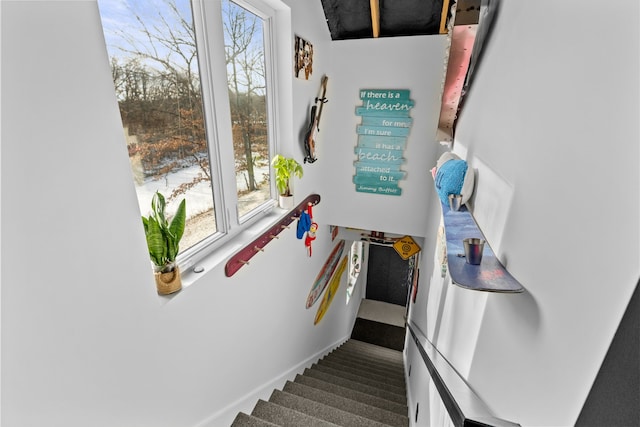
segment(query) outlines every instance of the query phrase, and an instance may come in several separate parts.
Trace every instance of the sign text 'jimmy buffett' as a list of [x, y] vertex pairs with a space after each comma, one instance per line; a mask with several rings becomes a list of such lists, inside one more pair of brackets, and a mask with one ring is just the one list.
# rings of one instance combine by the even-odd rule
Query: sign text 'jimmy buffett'
[[356, 156], [354, 181], [357, 192], [361, 192], [400, 196], [403, 190], [397, 184], [406, 177], [406, 172], [399, 169], [405, 160], [404, 153], [406, 142], [413, 120], [408, 114], [415, 104], [410, 98], [410, 90], [365, 89], [360, 91], [361, 106], [356, 107], [356, 114], [362, 118], [361, 124], [357, 126], [358, 142], [354, 151]]

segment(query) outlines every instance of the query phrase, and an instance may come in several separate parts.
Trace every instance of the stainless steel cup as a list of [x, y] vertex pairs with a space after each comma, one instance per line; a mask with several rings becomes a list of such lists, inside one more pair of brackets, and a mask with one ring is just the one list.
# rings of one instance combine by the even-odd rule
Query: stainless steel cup
[[477, 265], [481, 264], [483, 249], [485, 242], [483, 239], [477, 238], [467, 238], [463, 240], [464, 248], [465, 252], [466, 262], [473, 265]]
[[458, 211], [460, 208], [462, 204], [462, 195], [458, 194], [450, 194], [448, 197], [450, 209], [454, 211]]

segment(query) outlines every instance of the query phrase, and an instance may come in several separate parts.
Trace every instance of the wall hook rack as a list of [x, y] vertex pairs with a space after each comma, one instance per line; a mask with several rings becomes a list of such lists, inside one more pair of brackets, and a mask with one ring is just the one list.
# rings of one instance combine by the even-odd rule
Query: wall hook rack
[[271, 227], [263, 232], [260, 236], [245, 246], [231, 257], [227, 262], [225, 266], [225, 274], [229, 278], [245, 265], [248, 265], [251, 258], [259, 252], [264, 252], [264, 247], [270, 242], [279, 238], [278, 234], [285, 229], [290, 229], [289, 224], [300, 217], [301, 214], [309, 205], [314, 206], [320, 202], [320, 195], [316, 194], [311, 194], [279, 221]]

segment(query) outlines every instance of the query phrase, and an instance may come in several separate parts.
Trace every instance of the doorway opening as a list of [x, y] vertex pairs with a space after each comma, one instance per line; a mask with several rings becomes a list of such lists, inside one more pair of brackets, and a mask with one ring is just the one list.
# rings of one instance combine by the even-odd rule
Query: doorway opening
[[404, 260], [392, 246], [372, 244], [369, 247], [369, 257], [366, 287], [366, 299], [374, 300], [402, 306], [406, 308], [413, 281], [416, 267], [416, 255]]

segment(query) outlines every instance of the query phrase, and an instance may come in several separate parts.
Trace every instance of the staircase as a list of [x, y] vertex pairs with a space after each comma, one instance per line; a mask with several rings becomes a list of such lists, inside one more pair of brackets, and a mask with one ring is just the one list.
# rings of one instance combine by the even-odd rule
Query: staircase
[[287, 381], [282, 390], [274, 390], [268, 401], [259, 400], [250, 415], [245, 413], [238, 413], [231, 427], [259, 427], [266, 426], [303, 427], [324, 427], [337, 426], [358, 427], [409, 426], [402, 352], [362, 341], [352, 338], [297, 376], [294, 381]]

